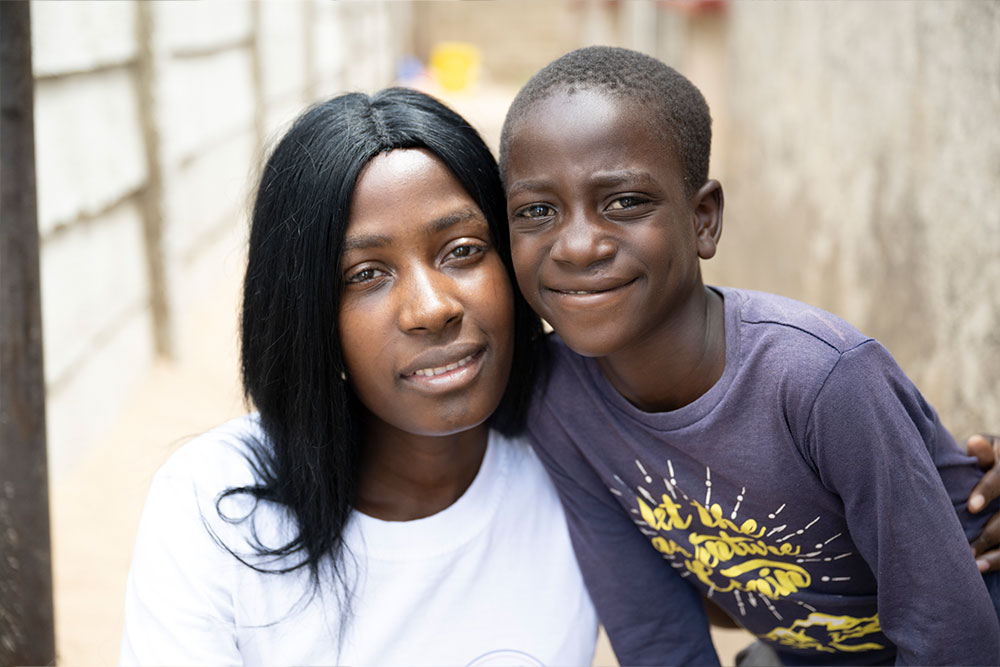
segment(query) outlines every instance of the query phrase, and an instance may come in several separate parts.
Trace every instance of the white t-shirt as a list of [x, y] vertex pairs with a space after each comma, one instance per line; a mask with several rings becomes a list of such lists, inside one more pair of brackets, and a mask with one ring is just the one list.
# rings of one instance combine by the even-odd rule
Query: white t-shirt
[[[253, 474], [244, 456], [246, 434], [261, 435], [254, 416], [245, 416], [206, 434], [179, 449], [155, 476], [140, 525], [126, 592], [126, 613], [121, 655], [122, 664], [199, 664], [504, 665], [590, 665], [596, 638], [596, 617], [575, 561], [556, 492], [528, 444], [492, 433], [478, 476], [459, 500], [438, 514], [412, 521], [387, 522], [354, 512], [344, 535], [350, 555], [344, 568], [354, 589], [350, 619], [342, 625], [336, 587], [325, 576], [321, 591], [314, 596], [306, 570], [281, 575], [258, 573], [221, 548], [208, 532], [208, 527], [231, 548], [259, 564], [245, 544], [250, 522], [228, 523], [218, 517], [215, 498], [226, 488], [253, 483]], [[271, 547], [284, 543], [293, 532], [282, 508], [260, 501], [252, 519], [259, 536]], [[254, 503], [244, 496], [221, 503], [227, 517], [245, 516]]]

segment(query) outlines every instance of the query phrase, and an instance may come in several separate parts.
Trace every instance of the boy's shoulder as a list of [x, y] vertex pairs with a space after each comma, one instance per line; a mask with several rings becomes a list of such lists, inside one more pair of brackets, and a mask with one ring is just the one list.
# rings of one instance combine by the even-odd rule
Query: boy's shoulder
[[[759, 291], [726, 287], [710, 287], [724, 296], [726, 315], [727, 339], [739, 347], [746, 347], [729, 336], [742, 339], [758, 352], [765, 350], [781, 354], [794, 350], [793, 356], [816, 360], [823, 359], [832, 366], [842, 354], [874, 340], [841, 318], [822, 309], [785, 296]], [[573, 351], [554, 331], [546, 336], [546, 349], [550, 372], [566, 381], [587, 385], [598, 381], [599, 373], [590, 361]]]
[[716, 288], [725, 298], [727, 312], [733, 309], [741, 325], [771, 327], [774, 334], [795, 336], [805, 342], [811, 340], [829, 347], [833, 353], [841, 353], [854, 348], [872, 339], [838, 316], [809, 304], [776, 294], [752, 290], [729, 288]]

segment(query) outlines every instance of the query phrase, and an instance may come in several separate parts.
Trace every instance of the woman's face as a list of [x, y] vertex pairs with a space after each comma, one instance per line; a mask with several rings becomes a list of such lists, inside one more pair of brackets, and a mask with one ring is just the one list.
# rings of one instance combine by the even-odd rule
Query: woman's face
[[340, 266], [346, 284], [339, 316], [340, 336], [350, 384], [375, 419], [375, 425], [422, 435], [447, 435], [478, 426], [495, 411], [506, 387], [512, 359], [514, 318], [512, 288], [500, 258], [490, 240], [489, 226], [482, 212], [444, 164], [431, 153], [421, 149], [398, 149], [377, 156], [363, 169], [355, 187]]

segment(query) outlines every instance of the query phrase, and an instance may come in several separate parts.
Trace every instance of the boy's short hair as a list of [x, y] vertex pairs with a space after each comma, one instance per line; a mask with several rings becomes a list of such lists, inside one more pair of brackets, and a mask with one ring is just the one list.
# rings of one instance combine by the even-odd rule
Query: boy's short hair
[[698, 88], [677, 71], [651, 56], [624, 48], [601, 46], [592, 46], [575, 50], [553, 61], [533, 76], [518, 93], [510, 107], [501, 133], [500, 156], [501, 173], [505, 171], [510, 137], [515, 127], [535, 104], [546, 99], [556, 91], [594, 90], [626, 103], [641, 105], [654, 113], [663, 140], [668, 141], [681, 162], [687, 194], [692, 194], [707, 181], [711, 144], [711, 117], [707, 103]]

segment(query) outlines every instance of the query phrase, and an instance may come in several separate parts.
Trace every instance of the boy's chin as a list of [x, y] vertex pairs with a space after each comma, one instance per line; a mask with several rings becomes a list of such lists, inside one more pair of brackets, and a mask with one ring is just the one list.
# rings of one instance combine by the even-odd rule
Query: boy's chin
[[560, 331], [558, 327], [554, 329], [567, 346], [575, 353], [585, 357], [598, 358], [610, 356], [624, 347], [620, 330], [603, 332], [592, 329], [586, 331], [572, 330], [566, 330]]

